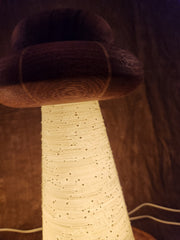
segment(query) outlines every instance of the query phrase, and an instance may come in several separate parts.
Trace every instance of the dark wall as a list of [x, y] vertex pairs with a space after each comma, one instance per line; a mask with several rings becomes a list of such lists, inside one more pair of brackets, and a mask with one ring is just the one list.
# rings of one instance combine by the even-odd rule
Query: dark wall
[[[10, 35], [17, 22], [24, 17], [48, 9], [64, 7], [82, 8], [93, 11], [102, 16], [109, 22], [114, 31], [117, 45], [132, 52], [143, 62], [145, 72], [144, 83], [129, 95], [121, 99], [101, 102], [101, 107], [117, 166], [127, 205], [129, 210], [144, 202], [152, 202], [175, 208], [180, 208], [180, 162], [179, 155], [180, 143], [179, 139], [180, 127], [180, 90], [180, 63], [179, 59], [180, 53], [180, 2], [173, 0], [155, 1], [125, 0], [27, 0], [0, 0], [0, 58], [10, 53]], [[41, 226], [41, 128], [40, 124], [41, 120], [40, 109], [13, 109], [0, 105], [0, 227], [11, 227], [25, 229]], [[148, 220], [140, 220], [131, 224], [150, 233], [160, 240], [178, 240], [180, 235], [180, 227], [168, 226]], [[148, 213], [160, 218], [180, 221], [178, 214], [168, 214], [158, 210], [154, 211], [147, 208], [139, 214]], [[0, 233], [0, 240], [13, 239], [20, 239], [18, 234], [10, 233]], [[40, 233], [29, 235], [21, 235], [21, 239], [41, 239]]]

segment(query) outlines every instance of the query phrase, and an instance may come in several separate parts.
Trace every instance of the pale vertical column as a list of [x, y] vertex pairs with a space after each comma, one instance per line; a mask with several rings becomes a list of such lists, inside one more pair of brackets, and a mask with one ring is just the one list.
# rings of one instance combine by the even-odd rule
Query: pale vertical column
[[78, 103], [47, 106], [42, 107], [42, 194], [43, 240], [130, 240], [134, 239], [126, 207], [124, 200], [115, 165], [98, 101], [90, 101]]

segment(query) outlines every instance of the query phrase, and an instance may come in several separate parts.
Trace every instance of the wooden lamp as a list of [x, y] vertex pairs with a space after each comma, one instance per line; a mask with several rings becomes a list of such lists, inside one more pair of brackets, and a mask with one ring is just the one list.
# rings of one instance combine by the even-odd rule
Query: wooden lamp
[[140, 239], [154, 239], [150, 236], [136, 229], [133, 234], [112, 154], [98, 102], [100, 100], [117, 98], [130, 92], [138, 86], [142, 80], [143, 73], [141, 65], [133, 55], [124, 50], [117, 48], [113, 43], [113, 37], [111, 28], [104, 19], [96, 15], [81, 10], [65, 9], [59, 9], [49, 12], [45, 12], [22, 20], [16, 27], [12, 36], [12, 44], [14, 51], [11, 56], [0, 60], [0, 103], [12, 107], [24, 108], [29, 107], [41, 107], [42, 113], [42, 204], [43, 240], [131, 240], [135, 238]]

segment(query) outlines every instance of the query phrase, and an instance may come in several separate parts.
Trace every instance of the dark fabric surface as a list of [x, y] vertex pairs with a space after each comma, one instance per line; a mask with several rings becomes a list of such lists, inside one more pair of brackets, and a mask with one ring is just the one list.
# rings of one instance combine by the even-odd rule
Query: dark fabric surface
[[[179, 155], [180, 143], [179, 139], [180, 121], [179, 93], [180, 67], [179, 57], [180, 53], [180, 20], [179, 16], [180, 4], [178, 0], [151, 1], [117, 0], [107, 1], [85, 0], [18, 0], [8, 1], [0, 1], [0, 57], [6, 56], [11, 51], [10, 44], [10, 38], [13, 28], [21, 18], [43, 10], [48, 10], [59, 7], [68, 7], [81, 8], [95, 12], [103, 17], [109, 22], [115, 33], [116, 44], [120, 47], [131, 51], [143, 62], [145, 71], [144, 83], [131, 94], [118, 100], [101, 102], [101, 107], [117, 166], [127, 205], [129, 210], [143, 202], [152, 202], [175, 208], [180, 208], [180, 164]], [[41, 226], [41, 144], [40, 109], [13, 109], [0, 105], [0, 227], [11, 227], [28, 229]], [[140, 220], [131, 224], [150, 233], [159, 240], [180, 240], [180, 227], [168, 226], [148, 220]], [[138, 213], [147, 213], [165, 219], [180, 221], [179, 214], [168, 214], [158, 210], [147, 208]], [[0, 240], [15, 239], [41, 239], [41, 234], [22, 235], [11, 233], [0, 233]]]

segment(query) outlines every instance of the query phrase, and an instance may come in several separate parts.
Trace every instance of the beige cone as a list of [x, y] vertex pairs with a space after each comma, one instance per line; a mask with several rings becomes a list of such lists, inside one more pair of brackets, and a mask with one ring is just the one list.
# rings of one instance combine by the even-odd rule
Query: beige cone
[[118, 176], [100, 109], [98, 101], [90, 101], [81, 103], [65, 104], [42, 107], [42, 195], [43, 229], [43, 240], [132, 240], [134, 239], [126, 207]]

